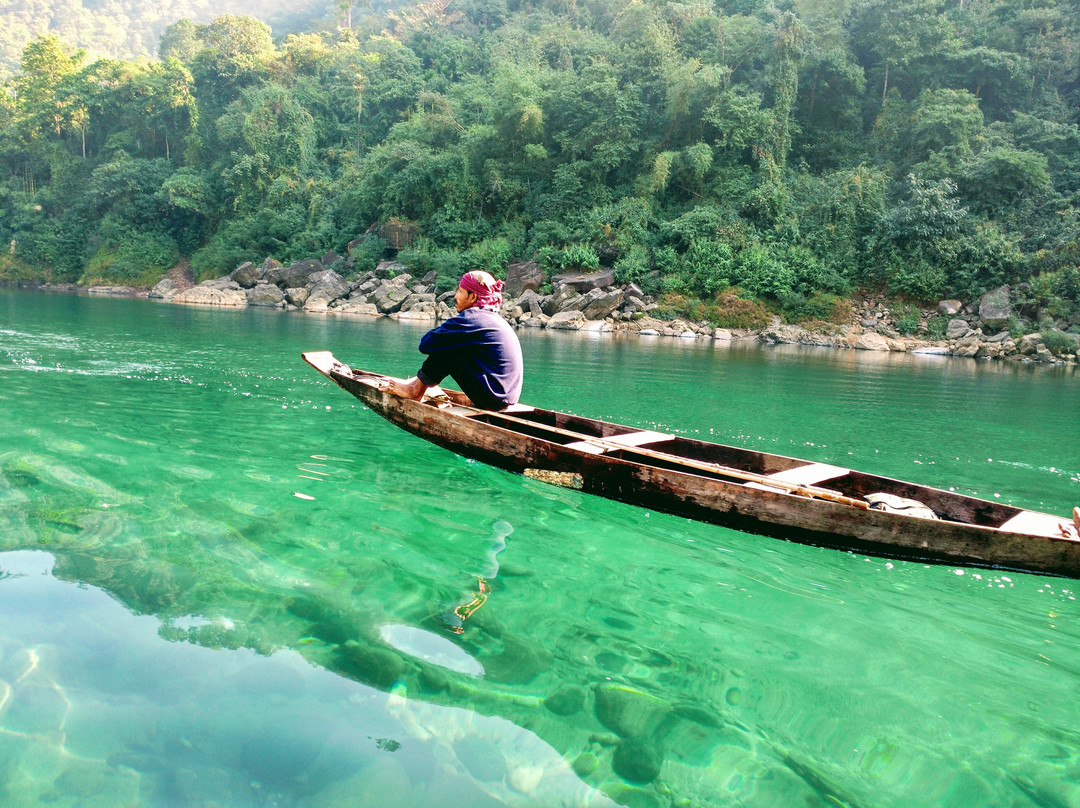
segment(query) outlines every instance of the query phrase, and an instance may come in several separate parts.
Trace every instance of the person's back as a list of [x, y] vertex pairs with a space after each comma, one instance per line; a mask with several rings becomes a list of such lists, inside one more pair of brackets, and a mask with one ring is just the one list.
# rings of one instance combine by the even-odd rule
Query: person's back
[[393, 393], [420, 400], [429, 387], [437, 385], [449, 375], [460, 385], [464, 397], [457, 403], [470, 403], [486, 409], [502, 409], [518, 401], [523, 383], [523, 364], [520, 344], [514, 331], [498, 312], [502, 300], [501, 293], [502, 284], [486, 272], [476, 271], [464, 274], [455, 295], [455, 304], [459, 313], [430, 331], [422, 338], [419, 348], [427, 357], [416, 377], [392, 387]]

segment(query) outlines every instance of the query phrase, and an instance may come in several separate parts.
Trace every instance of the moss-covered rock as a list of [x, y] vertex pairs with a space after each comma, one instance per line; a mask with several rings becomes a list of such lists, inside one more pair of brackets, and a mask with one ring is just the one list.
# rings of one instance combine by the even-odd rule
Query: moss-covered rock
[[647, 739], [638, 737], [624, 740], [616, 747], [612, 763], [613, 770], [622, 778], [632, 783], [650, 783], [659, 776], [663, 762], [663, 754], [658, 746]]
[[604, 684], [596, 688], [596, 716], [603, 725], [624, 738], [650, 735], [663, 721], [672, 709], [667, 702], [636, 689], [616, 684]]

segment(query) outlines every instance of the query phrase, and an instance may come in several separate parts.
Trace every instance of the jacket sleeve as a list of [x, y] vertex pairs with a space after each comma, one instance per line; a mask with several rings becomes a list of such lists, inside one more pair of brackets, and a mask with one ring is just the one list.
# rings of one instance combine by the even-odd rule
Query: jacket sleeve
[[467, 346], [474, 344], [479, 344], [480, 340], [475, 325], [466, 321], [460, 315], [445, 321], [425, 334], [421, 339], [419, 346], [419, 351], [430, 356], [437, 353]]

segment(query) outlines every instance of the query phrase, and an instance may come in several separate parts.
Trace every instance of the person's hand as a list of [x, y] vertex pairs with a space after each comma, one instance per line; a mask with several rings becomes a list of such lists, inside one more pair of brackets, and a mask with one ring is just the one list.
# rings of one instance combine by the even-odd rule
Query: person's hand
[[472, 401], [467, 395], [461, 392], [453, 390], [443, 390], [444, 394], [455, 404], [466, 406], [474, 406]]
[[416, 400], [420, 400], [428, 389], [417, 377], [413, 377], [405, 381], [402, 381], [394, 379], [390, 381], [388, 391], [393, 394], [401, 397]]

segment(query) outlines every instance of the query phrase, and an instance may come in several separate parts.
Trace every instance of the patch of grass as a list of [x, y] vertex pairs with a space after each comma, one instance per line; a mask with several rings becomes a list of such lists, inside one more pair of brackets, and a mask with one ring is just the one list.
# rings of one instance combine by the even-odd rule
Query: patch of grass
[[920, 310], [915, 306], [909, 303], [903, 302], [895, 302], [890, 307], [890, 311], [896, 331], [905, 336], [910, 336], [916, 332], [920, 323]]
[[767, 325], [770, 318], [767, 310], [760, 302], [739, 297], [737, 289], [733, 288], [719, 293], [709, 300], [699, 300], [675, 293], [666, 294], [659, 301], [659, 308], [652, 314], [660, 319], [674, 319], [679, 316], [692, 321], [705, 321], [714, 327], [742, 329], [759, 329]]
[[3, 254], [0, 258], [0, 280], [11, 282], [48, 282], [52, 280], [51, 272], [32, 267], [19, 260]]
[[798, 323], [812, 329], [819, 330], [824, 326], [844, 325], [850, 322], [853, 316], [854, 308], [851, 299], [822, 291], [814, 291], [808, 299], [800, 294], [793, 292], [782, 297], [780, 302], [782, 314], [787, 321]]
[[931, 340], [940, 340], [944, 339], [948, 328], [949, 317], [939, 315], [930, 317], [927, 321], [928, 338]]

